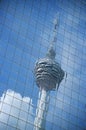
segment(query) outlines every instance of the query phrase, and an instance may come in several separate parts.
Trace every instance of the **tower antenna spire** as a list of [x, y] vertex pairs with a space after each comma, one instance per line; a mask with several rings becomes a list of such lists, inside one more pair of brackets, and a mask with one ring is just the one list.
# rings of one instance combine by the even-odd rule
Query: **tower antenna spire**
[[55, 59], [56, 51], [56, 46], [57, 38], [57, 34], [59, 22], [58, 18], [59, 20], [59, 14], [57, 13], [53, 22], [54, 26], [53, 31], [53, 38], [50, 44], [50, 46], [46, 55], [48, 58]]
[[54, 26], [53, 33], [54, 33], [53, 42], [51, 43], [56, 43], [57, 39], [57, 33], [58, 29], [57, 31], [59, 23], [59, 22], [58, 18], [59, 20], [59, 14], [56, 14], [55, 18], [53, 22]]

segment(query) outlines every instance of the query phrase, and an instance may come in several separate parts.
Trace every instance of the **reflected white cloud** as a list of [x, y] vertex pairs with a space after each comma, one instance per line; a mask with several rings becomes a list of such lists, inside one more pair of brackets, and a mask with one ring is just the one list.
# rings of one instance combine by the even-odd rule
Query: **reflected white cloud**
[[[4, 123], [14, 127], [14, 129], [18, 128], [22, 130], [24, 130], [26, 126], [28, 130], [29, 126], [29, 122], [33, 122], [33, 118], [32, 113], [33, 115], [32, 99], [29, 98], [31, 97], [23, 97], [18, 93], [15, 92], [11, 90], [8, 90], [2, 94], [2, 97], [0, 97], [0, 124], [1, 122], [0, 126], [0, 130], [3, 130], [4, 128], [3, 122]], [[3, 124], [3, 128], [2, 126]]]

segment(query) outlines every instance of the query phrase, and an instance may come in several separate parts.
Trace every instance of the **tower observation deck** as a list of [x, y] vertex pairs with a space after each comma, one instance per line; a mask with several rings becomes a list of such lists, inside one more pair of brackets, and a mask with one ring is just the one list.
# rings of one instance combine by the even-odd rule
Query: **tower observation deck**
[[57, 39], [57, 31], [58, 23], [58, 19], [56, 18], [54, 22], [54, 31], [53, 29], [54, 36], [47, 53], [45, 57], [46, 58], [40, 59], [36, 62], [34, 71], [36, 83], [40, 90], [40, 94], [38, 95], [40, 95], [37, 107], [36, 116], [34, 124], [37, 127], [34, 129], [39, 130], [45, 130], [45, 123], [47, 112], [49, 99], [48, 101], [49, 97], [49, 92], [53, 90], [57, 90], [60, 84], [64, 77], [64, 72], [61, 67], [61, 66], [55, 59], [56, 53], [55, 46]]

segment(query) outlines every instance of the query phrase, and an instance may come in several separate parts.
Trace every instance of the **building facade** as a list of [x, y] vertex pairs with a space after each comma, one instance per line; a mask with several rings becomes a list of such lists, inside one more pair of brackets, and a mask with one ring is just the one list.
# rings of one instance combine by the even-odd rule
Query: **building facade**
[[59, 91], [54, 91], [50, 92], [50, 96], [49, 107], [47, 113], [46, 119], [45, 130], [86, 130], [86, 39], [86, 4], [85, 0], [49, 0], [51, 1], [45, 0], [0, 0], [0, 130], [34, 130], [34, 121], [36, 116], [37, 102], [39, 99], [39, 95], [38, 97], [39, 90], [36, 85], [34, 75], [34, 66], [36, 61], [41, 58], [44, 58], [47, 51], [49, 45], [52, 40], [53, 34], [53, 20], [57, 12], [59, 17], [59, 22], [57, 38], [56, 47], [56, 60], [61, 66], [66, 73], [64, 78], [58, 90]]

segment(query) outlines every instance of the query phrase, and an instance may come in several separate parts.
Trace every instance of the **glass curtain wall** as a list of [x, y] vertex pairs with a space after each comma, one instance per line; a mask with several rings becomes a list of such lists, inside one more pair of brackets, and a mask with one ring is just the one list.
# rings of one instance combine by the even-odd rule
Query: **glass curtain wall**
[[57, 39], [56, 48], [56, 61], [60, 63], [62, 68], [66, 73], [65, 77], [60, 86], [58, 91], [54, 91], [50, 92], [50, 99], [49, 108], [47, 114], [45, 130], [86, 130], [86, 39], [86, 0], [0, 0], [0, 130], [34, 130], [34, 120], [36, 115], [36, 111], [38, 98], [39, 89], [36, 85], [34, 75], [34, 68], [35, 62], [40, 58], [44, 58], [47, 51], [53, 36], [53, 20], [58, 12], [59, 14], [59, 23]]

